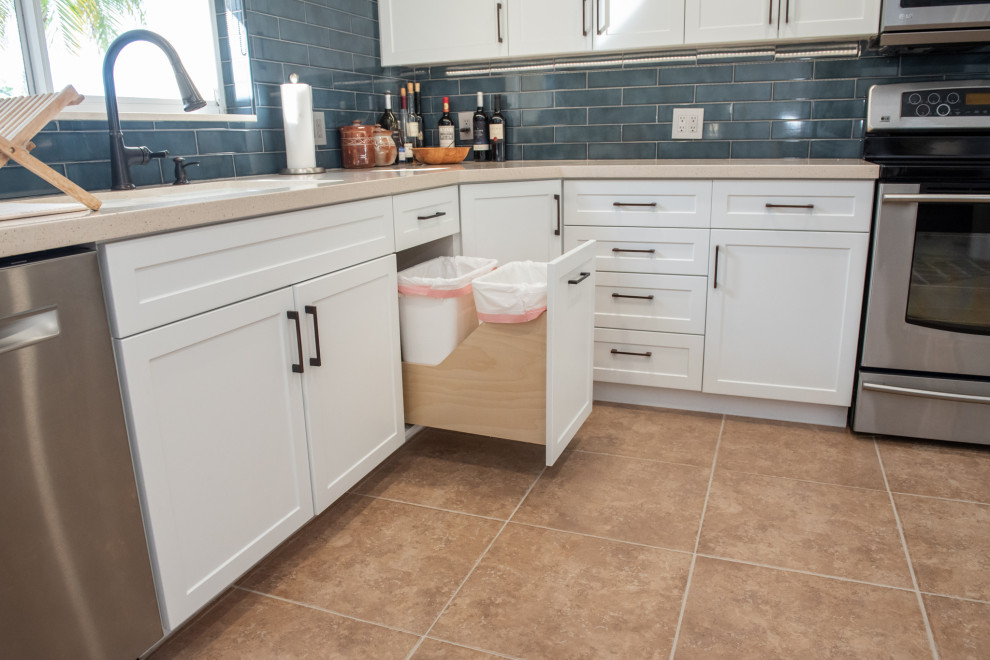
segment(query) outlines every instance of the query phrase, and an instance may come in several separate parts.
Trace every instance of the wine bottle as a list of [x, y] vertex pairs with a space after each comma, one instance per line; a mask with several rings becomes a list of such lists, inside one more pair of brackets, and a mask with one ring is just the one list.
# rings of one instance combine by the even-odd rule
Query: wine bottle
[[405, 139], [407, 143], [411, 143], [413, 147], [417, 147], [422, 146], [419, 144], [422, 121], [415, 106], [414, 97], [414, 87], [413, 83], [408, 83], [406, 94], [407, 105]]
[[417, 116], [420, 129], [416, 142], [413, 146], [417, 147], [421, 147], [425, 146], [424, 136], [425, 130], [425, 124], [422, 109], [422, 103], [420, 83], [416, 81], [414, 89], [414, 109]]
[[489, 152], [490, 148], [489, 141], [488, 118], [484, 111], [484, 104], [483, 93], [479, 91], [477, 94], [477, 108], [473, 116], [473, 152], [475, 161], [485, 161], [489, 160]]
[[390, 93], [385, 92], [385, 110], [378, 122], [382, 127], [391, 131], [393, 140], [395, 142], [397, 150], [401, 148], [402, 138], [399, 123], [392, 110], [391, 97]]
[[400, 140], [398, 147], [398, 160], [401, 165], [411, 160], [411, 152], [405, 148], [408, 141], [408, 134], [409, 118], [406, 89], [404, 86], [400, 88], [400, 108], [399, 112]]
[[494, 105], [494, 111], [489, 122], [489, 135], [491, 143], [491, 160], [498, 162], [504, 162], [506, 158], [506, 153], [505, 136], [507, 123], [501, 111], [501, 94], [496, 94], [493, 101]]
[[449, 108], [449, 97], [444, 96], [443, 99], [443, 113], [438, 123], [439, 135], [439, 147], [454, 147], [456, 143], [456, 133], [455, 124], [450, 115]]

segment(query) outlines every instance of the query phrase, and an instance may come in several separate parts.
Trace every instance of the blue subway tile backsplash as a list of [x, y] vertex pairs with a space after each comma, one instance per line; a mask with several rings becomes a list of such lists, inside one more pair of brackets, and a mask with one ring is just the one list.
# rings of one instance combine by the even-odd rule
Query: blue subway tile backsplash
[[[276, 173], [285, 163], [279, 86], [294, 72], [314, 88], [314, 107], [326, 119], [328, 144], [317, 148], [318, 165], [340, 167], [339, 127], [356, 120], [373, 123], [383, 110], [382, 94], [410, 81], [421, 81], [427, 138], [435, 141], [442, 96], [450, 96], [452, 112], [473, 111], [476, 91], [484, 91], [489, 111], [493, 92], [503, 95], [503, 113], [508, 121], [507, 155], [510, 160], [654, 158], [854, 158], [861, 155], [867, 91], [871, 85], [922, 80], [953, 80], [985, 76], [990, 67], [990, 52], [878, 55], [866, 49], [861, 57], [784, 60], [753, 56], [699, 64], [689, 63], [582, 65], [579, 58], [531, 60], [552, 70], [450, 76], [465, 64], [383, 68], [379, 57], [378, 0], [244, 0], [256, 122], [124, 122], [125, 140], [201, 161], [190, 173], [193, 180]], [[35, 155], [90, 190], [110, 185], [105, 121], [57, 120], [37, 134]], [[52, 188], [20, 167], [9, 165], [0, 171], [0, 197], [49, 194]], [[675, 107], [704, 108], [703, 140], [671, 140], [672, 115]], [[171, 182], [170, 161], [132, 168], [139, 186]], [[473, 70], [519, 62], [469, 63]], [[227, 43], [226, 25], [220, 20], [222, 46]]]

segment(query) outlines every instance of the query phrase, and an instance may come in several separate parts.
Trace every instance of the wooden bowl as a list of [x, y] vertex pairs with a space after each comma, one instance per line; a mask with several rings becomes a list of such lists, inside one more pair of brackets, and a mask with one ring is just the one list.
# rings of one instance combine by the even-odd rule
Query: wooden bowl
[[428, 147], [414, 148], [413, 153], [414, 158], [421, 163], [430, 165], [459, 163], [463, 161], [471, 149], [471, 147], [454, 147], [450, 148]]

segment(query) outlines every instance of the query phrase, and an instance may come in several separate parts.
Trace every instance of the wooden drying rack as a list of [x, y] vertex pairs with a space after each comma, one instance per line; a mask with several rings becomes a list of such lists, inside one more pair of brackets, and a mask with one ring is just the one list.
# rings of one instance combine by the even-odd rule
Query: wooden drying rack
[[29, 153], [35, 146], [31, 139], [66, 106], [79, 104], [84, 98], [70, 85], [57, 93], [0, 99], [0, 169], [11, 159], [95, 212], [103, 202]]

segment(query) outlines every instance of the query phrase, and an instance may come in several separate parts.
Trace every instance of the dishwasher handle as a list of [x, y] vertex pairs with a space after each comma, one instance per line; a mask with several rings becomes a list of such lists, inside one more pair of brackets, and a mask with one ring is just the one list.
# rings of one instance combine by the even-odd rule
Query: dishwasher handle
[[53, 307], [48, 307], [0, 319], [0, 354], [23, 348], [60, 335], [60, 327], [57, 308]]

